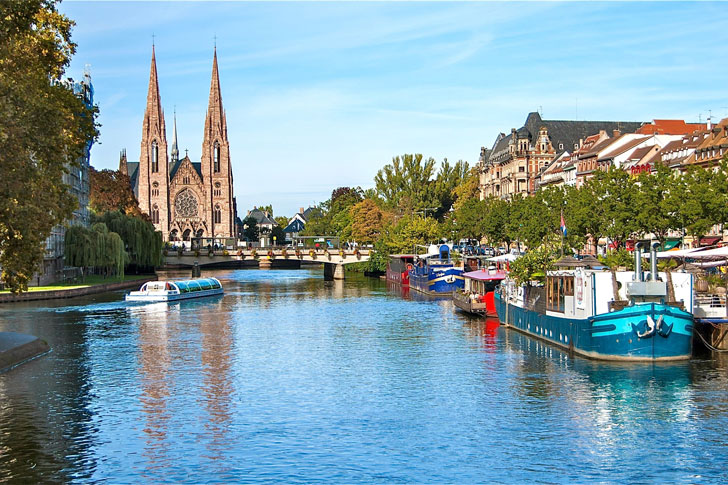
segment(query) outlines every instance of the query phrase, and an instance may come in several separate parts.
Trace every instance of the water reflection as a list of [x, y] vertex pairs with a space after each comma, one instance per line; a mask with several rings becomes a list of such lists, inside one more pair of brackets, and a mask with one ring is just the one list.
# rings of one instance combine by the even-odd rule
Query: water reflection
[[138, 366], [139, 380], [141, 384], [140, 402], [142, 411], [145, 417], [145, 424], [143, 431], [146, 436], [144, 454], [148, 461], [151, 469], [162, 467], [168, 464], [168, 453], [170, 445], [168, 441], [168, 429], [171, 411], [167, 408], [170, 395], [170, 370], [171, 360], [169, 348], [170, 339], [168, 321], [174, 314], [179, 312], [179, 303], [151, 303], [130, 308], [130, 314], [138, 318], [139, 337]]
[[471, 317], [455, 311], [450, 301], [394, 289], [381, 281], [348, 274], [346, 281], [324, 282], [321, 270], [269, 271], [216, 271], [226, 290], [225, 296], [168, 304], [126, 305], [119, 293], [50, 305], [0, 307], [0, 329], [45, 335], [53, 347], [52, 354], [0, 376], [0, 481], [59, 482], [73, 481], [150, 482], [172, 481], [389, 482], [501, 482], [530, 481], [725, 482], [724, 439], [728, 416], [728, 357], [669, 364], [604, 364], [570, 356], [551, 346], [498, 325], [497, 321]]

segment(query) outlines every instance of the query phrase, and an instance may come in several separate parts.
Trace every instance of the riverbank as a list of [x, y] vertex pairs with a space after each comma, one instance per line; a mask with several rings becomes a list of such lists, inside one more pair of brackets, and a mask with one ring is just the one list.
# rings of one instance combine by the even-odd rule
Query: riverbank
[[103, 283], [96, 283], [92, 279], [86, 284], [63, 285], [35, 288], [30, 288], [30, 291], [17, 294], [13, 294], [9, 292], [4, 292], [0, 293], [0, 304], [6, 303], [56, 299], [70, 298], [133, 288], [138, 288], [143, 281], [157, 280], [157, 274], [150, 275], [130, 275], [125, 277], [123, 281], [116, 281]]
[[47, 342], [35, 336], [11, 332], [0, 332], [0, 373], [8, 370], [22, 363], [46, 353], [51, 350]]

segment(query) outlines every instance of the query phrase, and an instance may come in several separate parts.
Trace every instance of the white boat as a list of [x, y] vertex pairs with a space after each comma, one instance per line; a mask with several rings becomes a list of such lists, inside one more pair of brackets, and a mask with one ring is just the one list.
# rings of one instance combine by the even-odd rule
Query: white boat
[[215, 278], [196, 278], [198, 279], [170, 281], [150, 281], [146, 283], [137, 291], [133, 291], [125, 296], [125, 301], [146, 302], [160, 302], [173, 301], [223, 294], [223, 289], [219, 280]]

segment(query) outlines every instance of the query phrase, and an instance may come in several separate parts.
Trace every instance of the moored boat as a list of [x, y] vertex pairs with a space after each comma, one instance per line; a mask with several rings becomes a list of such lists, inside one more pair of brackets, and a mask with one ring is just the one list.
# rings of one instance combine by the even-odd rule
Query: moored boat
[[[616, 282], [611, 272], [583, 266], [547, 272], [545, 286], [517, 285], [509, 279], [505, 279], [495, 297], [495, 305], [502, 324], [589, 358], [604, 360], [625, 360], [648, 361], [686, 359], [691, 357], [693, 330], [693, 300], [692, 275], [688, 273], [671, 273], [675, 301], [667, 301], [668, 292], [665, 274], [658, 273], [655, 262], [647, 280], [641, 269], [640, 248], [636, 252], [635, 272], [615, 272]], [[656, 260], [654, 248], [652, 262]], [[613, 295], [616, 286], [618, 295]]]
[[448, 245], [444, 244], [439, 246], [431, 246], [427, 254], [420, 255], [415, 262], [414, 266], [409, 272], [410, 289], [411, 288], [424, 293], [433, 295], [450, 293], [456, 290], [464, 287], [463, 272], [462, 268], [457, 268], [450, 257], [450, 249]]
[[215, 278], [196, 278], [198, 279], [167, 281], [150, 281], [146, 283], [137, 291], [133, 291], [124, 297], [126, 301], [147, 302], [159, 302], [174, 301], [223, 294], [223, 288], [219, 280]]
[[409, 272], [412, 268], [416, 255], [412, 254], [394, 254], [389, 256], [389, 262], [387, 266], [386, 275], [387, 281], [405, 286], [409, 286]]
[[479, 270], [463, 273], [464, 283], [464, 289], [453, 292], [453, 303], [460, 309], [466, 312], [479, 315], [497, 316], [494, 299], [494, 292], [496, 287], [506, 276], [504, 272], [493, 270], [482, 269]]

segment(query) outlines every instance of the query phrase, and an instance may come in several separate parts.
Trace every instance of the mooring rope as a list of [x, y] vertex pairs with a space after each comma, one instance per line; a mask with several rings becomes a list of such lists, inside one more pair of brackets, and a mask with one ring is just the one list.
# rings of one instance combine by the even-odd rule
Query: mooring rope
[[712, 350], [712, 351], [721, 353], [726, 352], [728, 352], [728, 349], [719, 349], [714, 347], [706, 341], [704, 337], [698, 332], [696, 330], [695, 334], [696, 333], [708, 349]]

